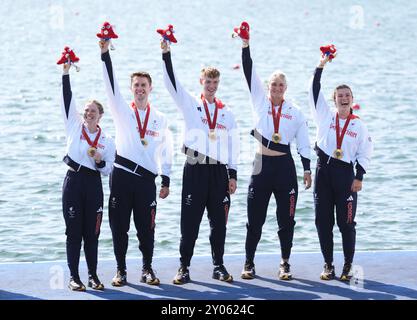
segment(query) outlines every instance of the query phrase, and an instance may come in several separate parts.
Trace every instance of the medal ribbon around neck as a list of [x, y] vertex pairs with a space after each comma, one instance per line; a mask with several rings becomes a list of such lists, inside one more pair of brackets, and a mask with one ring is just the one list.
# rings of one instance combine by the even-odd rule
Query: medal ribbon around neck
[[282, 101], [278, 109], [278, 113], [276, 114], [274, 106], [272, 100], [271, 101], [271, 105], [273, 122], [274, 126], [274, 133], [279, 133], [280, 120], [282, 111], [282, 107], [285, 100], [282, 100]]
[[136, 118], [138, 125], [140, 137], [141, 141], [144, 140], [145, 135], [149, 118], [150, 110], [150, 105], [148, 101], [146, 108], [148, 108], [147, 109], [144, 121], [143, 128], [142, 126], [137, 108], [134, 101], [133, 103], [132, 101], [132, 108], [133, 108], [135, 112]]
[[348, 127], [350, 120], [353, 118], [351, 113], [349, 116], [347, 118], [343, 128], [341, 134], [338, 133], [340, 133], [339, 116], [337, 112], [336, 115], [336, 137], [337, 149], [341, 149], [342, 142]]
[[93, 148], [97, 148], [98, 141], [100, 137], [101, 133], [101, 129], [99, 125], [97, 125], [98, 131], [98, 132], [93, 142], [90, 139], [86, 131], [84, 125], [82, 128], [82, 133], [88, 144]]
[[207, 119], [208, 125], [210, 130], [215, 130], [216, 126], [218, 111], [219, 107], [221, 106], [221, 102], [220, 102], [215, 98], [214, 97], [215, 108], [213, 118], [213, 120], [211, 120], [210, 114], [208, 108], [208, 106], [203, 94], [202, 93], [201, 97], [204, 107]]

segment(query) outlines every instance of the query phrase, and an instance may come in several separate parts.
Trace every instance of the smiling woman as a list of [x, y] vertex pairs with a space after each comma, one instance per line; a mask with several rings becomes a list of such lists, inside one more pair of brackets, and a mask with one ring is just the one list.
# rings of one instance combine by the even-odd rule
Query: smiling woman
[[104, 288], [97, 275], [97, 269], [98, 241], [103, 211], [103, 191], [100, 173], [108, 175], [113, 164], [114, 160], [115, 147], [112, 139], [104, 134], [98, 124], [104, 112], [103, 106], [96, 100], [89, 101], [85, 106], [83, 120], [78, 114], [72, 94], [69, 73], [71, 64], [64, 64], [62, 80], [62, 107], [66, 129], [67, 143], [67, 154], [63, 160], [69, 167], [64, 181], [62, 199], [63, 213], [66, 226], [66, 242], [67, 260], [71, 275], [68, 287], [74, 291], [85, 291], [85, 287], [80, 278], [78, 270], [80, 256], [81, 242], [84, 241], [84, 248], [89, 274], [88, 285], [97, 290], [103, 290]]
[[[362, 189], [362, 179], [369, 165], [372, 149], [372, 142], [365, 125], [352, 111], [353, 96], [352, 91], [348, 85], [338, 85], [334, 91], [333, 97], [336, 107], [336, 112], [331, 111], [322, 94], [320, 81], [323, 68], [330, 59], [329, 55], [324, 55], [320, 61], [311, 82], [310, 89], [310, 104], [317, 127], [317, 138], [316, 149], [318, 156], [315, 179], [314, 196], [316, 223], [321, 249], [325, 262], [324, 269], [320, 276], [321, 280], [332, 280], [335, 276], [335, 269], [333, 265], [333, 245], [334, 207], [336, 207], [336, 220], [342, 235], [343, 250], [345, 261], [340, 279], [348, 282], [352, 276], [352, 264], [354, 255], [356, 238], [355, 219], [357, 204], [357, 192]], [[356, 162], [356, 175], [353, 166]]]
[[[2, 33], [2, 55], [9, 61], [1, 66], [0, 93], [0, 259], [2, 263], [60, 260], [65, 259], [65, 225], [62, 217], [61, 188], [67, 167], [61, 160], [65, 154], [66, 136], [60, 110], [61, 68], [54, 69], [55, 56], [68, 43], [81, 58], [79, 74], [73, 67], [70, 71], [72, 89], [82, 118], [85, 103], [90, 96], [103, 103], [105, 112], [98, 125], [115, 138], [116, 130], [103, 87], [101, 69], [95, 63], [98, 53], [94, 50], [97, 28], [105, 19], [116, 25], [115, 31], [120, 34], [113, 52], [122, 91], [130, 104], [130, 72], [146, 69], [152, 76], [155, 105], [167, 113], [174, 140], [175, 151], [171, 174], [171, 193], [166, 201], [158, 201], [155, 237], [155, 256], [178, 256], [179, 230], [182, 174], [185, 156], [180, 152], [183, 131], [183, 117], [163, 86], [159, 50], [159, 34], [154, 30], [171, 22], [175, 24], [178, 43], [173, 46], [181, 82], [192, 91], [200, 93], [198, 79], [203, 64], [216, 66], [221, 72], [220, 90], [216, 93], [235, 113], [242, 145], [239, 164], [239, 184], [231, 205], [225, 249], [225, 255], [244, 253], [247, 193], [256, 146], [250, 135], [253, 116], [240, 59], [240, 40], [230, 38], [231, 28], [242, 19], [247, 19], [253, 29], [251, 47], [252, 59], [266, 89], [271, 72], [279, 68], [287, 74], [287, 96], [295, 99], [309, 121], [309, 136], [313, 146], [316, 131], [312, 115], [305, 107], [308, 102], [306, 91], [308, 81], [319, 58], [321, 44], [334, 42], [343, 58], [326, 65], [322, 80], [322, 89], [329, 106], [334, 108], [333, 91], [338, 84], [345, 83], [352, 88], [354, 99], [353, 112], [365, 122], [372, 135], [375, 151], [364, 179], [356, 215], [357, 229], [356, 250], [414, 250], [417, 246], [417, 237], [410, 236], [417, 230], [417, 158], [417, 137], [413, 129], [417, 118], [417, 71], [417, 54], [417, 42], [413, 30], [417, 30], [417, 2], [383, 1], [356, 1], [364, 14], [361, 26], [352, 24], [355, 20], [352, 3], [341, 6], [339, 1], [294, 1], [283, 6], [281, 1], [237, 1], [211, 0], [202, 12], [198, 1], [189, 4], [184, 0], [175, 5], [166, 0], [144, 2], [129, 0], [120, 5], [119, 1], [71, 1], [69, 7], [67, 1], [20, 1], [4, 0], [0, 7], [2, 25], [17, 26]], [[303, 169], [293, 142], [292, 149], [300, 186], [296, 210], [296, 224], [292, 252], [318, 252], [320, 248], [314, 221], [313, 188], [302, 190]], [[105, 281], [101, 261], [114, 258], [113, 245], [108, 217], [109, 178], [102, 176], [104, 199], [104, 212], [99, 241], [99, 279]], [[276, 230], [275, 203], [270, 203], [257, 253], [279, 253]], [[209, 224], [203, 221], [193, 256], [210, 253]], [[139, 254], [135, 228], [131, 224], [127, 257], [134, 258]], [[334, 229], [334, 252], [342, 251], [340, 232]], [[316, 155], [312, 154], [312, 178], [315, 170]], [[157, 271], [166, 266], [162, 263], [154, 266]], [[153, 122], [149, 121], [148, 129], [153, 130]], [[360, 110], [355, 110], [355, 102], [360, 104]], [[348, 127], [344, 141], [351, 134]], [[138, 23], [137, 12], [143, 13]]]
[[268, 87], [268, 95], [264, 90], [263, 85], [254, 68], [250, 52], [248, 36], [242, 38], [242, 61], [245, 77], [251, 94], [253, 109], [255, 116], [255, 128], [251, 133], [259, 142], [259, 147], [255, 159], [248, 192], [247, 216], [246, 253], [246, 260], [241, 275], [242, 279], [253, 279], [255, 275], [255, 253], [262, 234], [262, 229], [266, 219], [268, 206], [271, 195], [274, 194], [276, 202], [276, 216], [278, 224], [278, 232], [281, 248], [281, 262], [278, 273], [281, 280], [292, 280], [289, 261], [293, 241], [295, 221], [295, 213], [298, 194], [298, 185], [295, 164], [291, 154], [290, 143], [296, 139], [297, 145], [297, 150], [300, 155], [304, 170], [304, 183], [307, 190], [311, 185], [310, 156], [310, 146], [307, 123], [303, 114], [293, 102], [285, 99], [287, 84], [286, 75], [280, 70], [274, 71], [270, 77]]
[[346, 119], [349, 115], [353, 113], [352, 105], [353, 103], [353, 96], [351, 88], [347, 85], [346, 84], [342, 84], [337, 86], [334, 91], [333, 98], [334, 101], [340, 118], [342, 119]]
[[[85, 124], [87, 128], [89, 133], [96, 133], [100, 129], [98, 123], [102, 116], [104, 110], [101, 104], [97, 100], [94, 100], [87, 102], [84, 112], [84, 116]], [[96, 163], [100, 163], [101, 159], [101, 155], [97, 150], [97, 146], [92, 145], [87, 149], [87, 154], [94, 159]]]

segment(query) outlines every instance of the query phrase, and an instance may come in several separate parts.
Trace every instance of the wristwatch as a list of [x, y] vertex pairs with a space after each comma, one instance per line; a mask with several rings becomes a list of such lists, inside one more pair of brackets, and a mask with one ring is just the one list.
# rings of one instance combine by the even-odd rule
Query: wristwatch
[[311, 170], [306, 170], [305, 169], [304, 174], [308, 173], [306, 174], [311, 174]]

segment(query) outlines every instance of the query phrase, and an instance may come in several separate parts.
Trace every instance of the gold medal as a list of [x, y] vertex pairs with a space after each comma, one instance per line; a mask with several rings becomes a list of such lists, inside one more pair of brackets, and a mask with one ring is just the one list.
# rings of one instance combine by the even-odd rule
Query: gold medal
[[205, 99], [203, 94], [202, 93], [201, 97], [204, 107], [205, 112], [206, 114], [209, 131], [208, 135], [209, 139], [213, 141], [217, 140], [217, 138], [215, 130], [217, 121], [218, 109], [222, 107], [222, 103], [214, 97], [215, 108], [214, 111], [213, 119], [211, 119], [210, 114], [207, 103]]
[[335, 125], [336, 139], [336, 148], [333, 154], [334, 158], [339, 159], [339, 160], [343, 158], [343, 152], [341, 148], [343, 140], [345, 134], [350, 121], [351, 120], [353, 115], [351, 113], [348, 117], [345, 123], [341, 133], [340, 134], [339, 115], [340, 114], [336, 113]]
[[278, 133], [274, 133], [272, 136], [272, 141], [275, 143], [279, 143], [281, 140], [281, 135]]
[[210, 129], [209, 133], [208, 136], [209, 134], [209, 139], [214, 140], [216, 140], [217, 137], [216, 136], [215, 130]]
[[82, 134], [84, 138], [90, 147], [87, 150], [87, 155], [91, 157], [94, 157], [96, 153], [97, 149], [98, 142], [101, 135], [101, 129], [97, 124], [98, 132], [93, 142], [90, 139], [85, 129], [85, 127], [83, 124], [82, 130]]
[[147, 126], [149, 118], [150, 110], [150, 105], [148, 102], [146, 108], [146, 113], [144, 121], [142, 127], [142, 123], [141, 123], [139, 114], [138, 109], [135, 104], [135, 102], [132, 102], [132, 105], [131, 105], [134, 110], [138, 126], [139, 131], [139, 135], [141, 144], [145, 147], [147, 147], [148, 143], [145, 137], [147, 130]]
[[342, 149], [336, 149], [333, 154], [333, 155], [336, 159], [340, 159], [339, 160], [343, 158], [343, 153]]
[[272, 142], [276, 143], [275, 144], [279, 143], [282, 139], [282, 138], [279, 132], [279, 127], [282, 110], [282, 105], [283, 107], [284, 100], [282, 100], [280, 105], [278, 109], [278, 114], [276, 114], [273, 102], [271, 101], [271, 110], [274, 127], [274, 132], [272, 136]]
[[89, 148], [88, 148], [87, 152], [88, 156], [93, 157], [94, 157], [95, 154], [97, 149], [95, 147], [91, 147]]

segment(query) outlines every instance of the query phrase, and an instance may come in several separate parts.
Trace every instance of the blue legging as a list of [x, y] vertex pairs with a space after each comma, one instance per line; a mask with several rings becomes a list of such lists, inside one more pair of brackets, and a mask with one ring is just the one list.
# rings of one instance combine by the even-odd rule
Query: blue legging
[[118, 270], [126, 271], [126, 255], [128, 247], [128, 232], [130, 228], [130, 220], [133, 209], [133, 216], [139, 242], [139, 248], [142, 254], [143, 262], [143, 268], [147, 268], [151, 267], [154, 248], [154, 240], [156, 209], [157, 209], [155, 180], [139, 176], [114, 166], [110, 179], [109, 220], [113, 239], [114, 253], [116, 258]]
[[83, 168], [80, 172], [69, 171], [67, 173], [63, 185], [62, 201], [63, 213], [66, 225], [66, 234], [67, 238], [66, 243], [67, 261], [70, 271], [72, 277], [79, 278], [79, 273], [78, 271], [82, 239], [84, 242], [84, 250], [89, 273], [95, 275], [97, 267], [98, 243], [103, 210], [103, 191], [100, 173]]
[[255, 158], [251, 180], [248, 190], [247, 207], [247, 217], [248, 215], [246, 242], [246, 261], [253, 264], [256, 249], [261, 237], [263, 224], [265, 223], [268, 205], [271, 196], [273, 193], [276, 201], [276, 214], [278, 226], [278, 232], [281, 248], [281, 254], [283, 259], [290, 258], [295, 222], [294, 218], [298, 194], [298, 189], [296, 172], [294, 162], [290, 154], [279, 156], [262, 156], [257, 154]]
[[343, 249], [345, 262], [352, 263], [354, 257], [356, 233], [355, 226], [356, 224], [355, 219], [357, 204], [357, 193], [350, 190], [354, 179], [353, 165], [331, 158], [329, 162], [328, 156], [318, 158], [316, 170], [314, 191], [315, 213], [315, 221], [320, 243], [321, 249], [325, 262], [331, 264], [333, 261], [333, 228], [335, 221], [334, 211], [336, 206], [336, 216], [337, 224], [342, 235]]

